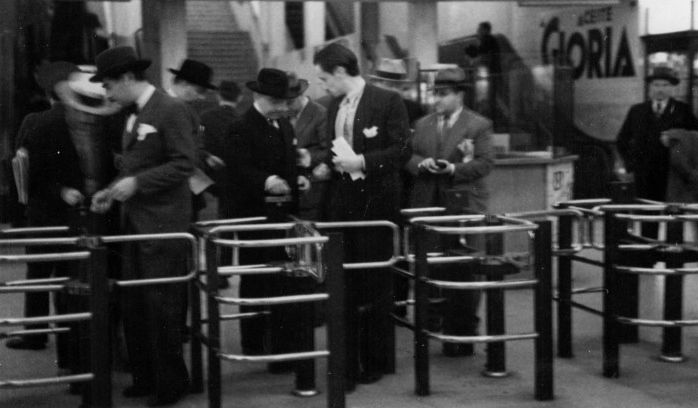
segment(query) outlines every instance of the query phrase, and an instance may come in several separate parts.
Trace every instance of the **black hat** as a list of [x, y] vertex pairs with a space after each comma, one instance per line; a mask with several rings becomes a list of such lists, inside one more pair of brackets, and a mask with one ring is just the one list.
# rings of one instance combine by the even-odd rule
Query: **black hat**
[[646, 82], [650, 82], [657, 79], [668, 80], [672, 85], [676, 85], [679, 83], [679, 79], [676, 74], [674, 70], [668, 67], [664, 66], [658, 66], [653, 70], [652, 74], [646, 77]]
[[211, 84], [213, 73], [212, 69], [204, 63], [195, 60], [185, 59], [182, 63], [180, 69], [178, 70], [170, 68], [169, 71], [178, 77], [190, 83], [210, 89], [218, 89], [215, 85]]
[[247, 82], [246, 86], [254, 92], [265, 95], [285, 99], [292, 99], [303, 93], [308, 86], [308, 81], [301, 79], [295, 79], [295, 75], [290, 77], [287, 72], [272, 68], [264, 68], [259, 71], [258, 76], [256, 81]]
[[241, 91], [239, 87], [235, 81], [224, 80], [220, 82], [218, 89], [220, 95], [222, 99], [230, 101], [235, 101], [238, 97], [240, 95]]
[[55, 61], [39, 66], [36, 72], [36, 79], [39, 86], [46, 92], [53, 92], [56, 85], [60, 82], [69, 80], [71, 74], [75, 72], [80, 72], [80, 69], [75, 64], [64, 61]]
[[434, 87], [435, 89], [446, 88], [450, 88], [463, 89], [467, 86], [465, 73], [462, 68], [455, 67], [453, 68], [447, 68], [439, 70], [436, 75], [435, 80]]
[[96, 56], [95, 62], [97, 69], [97, 74], [90, 78], [90, 82], [101, 82], [104, 77], [117, 77], [122, 74], [129, 71], [143, 71], [151, 65], [151, 60], [141, 59], [138, 58], [134, 49], [129, 46], [120, 46], [105, 50]]

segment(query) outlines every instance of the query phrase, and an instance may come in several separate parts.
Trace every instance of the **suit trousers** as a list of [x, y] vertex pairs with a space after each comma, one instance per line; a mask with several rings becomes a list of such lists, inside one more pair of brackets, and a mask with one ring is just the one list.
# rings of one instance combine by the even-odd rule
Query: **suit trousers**
[[[124, 334], [134, 386], [150, 389], [157, 398], [166, 399], [174, 393], [181, 394], [188, 388], [189, 378], [183, 355], [182, 316], [185, 303], [186, 290], [184, 284], [168, 284], [163, 285], [123, 288], [120, 294]], [[140, 243], [131, 243], [124, 245], [124, 262], [123, 279], [155, 278], [186, 274], [187, 268], [187, 250], [180, 242], [147, 241]]]

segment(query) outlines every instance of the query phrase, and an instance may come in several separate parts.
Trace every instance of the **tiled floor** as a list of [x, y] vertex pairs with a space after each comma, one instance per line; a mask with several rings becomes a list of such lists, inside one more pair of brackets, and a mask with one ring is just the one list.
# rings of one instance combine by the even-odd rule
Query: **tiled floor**
[[[375, 384], [360, 386], [347, 397], [347, 406], [359, 408], [382, 407], [423, 408], [478, 407], [622, 408], [693, 407], [698, 405], [698, 359], [690, 358], [682, 364], [670, 364], [657, 361], [654, 357], [658, 354], [659, 344], [650, 342], [621, 346], [621, 379], [608, 379], [601, 377], [601, 320], [583, 312], [575, 312], [574, 329], [575, 359], [555, 359], [555, 401], [540, 402], [533, 399], [533, 344], [529, 341], [512, 342], [507, 345], [507, 366], [512, 375], [503, 379], [484, 378], [480, 373], [485, 362], [484, 346], [476, 345], [476, 355], [468, 358], [447, 358], [440, 355], [438, 344], [432, 344], [431, 375], [432, 395], [427, 397], [414, 396], [414, 379], [412, 363], [412, 335], [405, 329], [398, 329], [398, 372]], [[289, 395], [294, 380], [291, 375], [273, 375], [266, 373], [263, 366], [224, 363], [224, 406], [252, 408], [283, 407], [313, 408], [326, 406], [326, 392], [309, 399], [301, 399]], [[55, 373], [54, 346], [44, 351], [12, 351], [0, 345], [0, 379], [24, 378]], [[45, 407], [58, 408], [79, 406], [79, 398], [68, 394], [64, 385], [43, 388], [21, 389], [0, 389], [0, 408]], [[531, 293], [527, 291], [507, 293], [507, 325], [510, 332], [532, 331]], [[121, 371], [114, 374], [114, 407], [145, 407], [145, 400], [124, 400], [119, 393], [128, 382], [128, 376]], [[0, 316], [22, 315], [22, 295], [13, 294], [0, 297]], [[582, 286], [595, 285], [599, 275], [593, 269], [576, 265], [575, 283]], [[684, 335], [684, 350], [689, 357], [698, 356], [698, 331], [687, 328]], [[176, 407], [207, 407], [206, 393], [186, 397]], [[233, 350], [237, 350], [235, 323], [226, 326], [224, 343]], [[23, 270], [2, 265], [0, 281], [23, 277]], [[320, 391], [324, 390], [325, 361], [318, 363], [318, 380]], [[598, 295], [585, 295], [590, 304], [598, 304]], [[317, 329], [318, 343], [323, 343], [324, 329]], [[687, 303], [695, 299], [687, 293]]]

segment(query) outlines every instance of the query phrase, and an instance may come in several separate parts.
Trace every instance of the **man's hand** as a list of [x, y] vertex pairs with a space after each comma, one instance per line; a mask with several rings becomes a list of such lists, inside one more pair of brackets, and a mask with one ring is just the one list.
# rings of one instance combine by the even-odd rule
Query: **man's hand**
[[99, 191], [93, 195], [90, 210], [95, 213], [102, 214], [108, 211], [112, 205], [113, 201], [108, 189], [103, 190]]
[[266, 183], [266, 191], [272, 194], [277, 195], [283, 195], [290, 194], [291, 190], [287, 182], [283, 179], [277, 176], [271, 176]]
[[210, 154], [206, 157], [205, 161], [206, 163], [211, 169], [216, 170], [220, 169], [226, 166], [226, 164], [222, 159], [217, 156]]
[[455, 170], [455, 165], [443, 159], [437, 159], [436, 164], [437, 170], [433, 173], [438, 174], [453, 174]]
[[436, 162], [432, 157], [424, 159], [417, 166], [419, 170], [426, 171], [432, 173], [436, 173], [439, 169], [436, 164]]
[[310, 190], [311, 186], [311, 183], [308, 178], [300, 174], [297, 178], [297, 182], [299, 190], [303, 192]]
[[74, 206], [79, 203], [80, 203], [84, 200], [84, 196], [76, 189], [68, 187], [62, 187], [60, 193], [62, 200], [70, 206]]
[[298, 166], [302, 168], [309, 168], [311, 164], [311, 157], [310, 153], [307, 149], [303, 148], [299, 148], [298, 150], [297, 148], [297, 166]]
[[364, 163], [362, 155], [355, 155], [351, 156], [335, 156], [331, 159], [337, 171], [350, 173], [352, 172], [363, 171], [363, 167]]
[[112, 199], [123, 202], [127, 200], [135, 194], [137, 189], [137, 182], [135, 177], [125, 177], [117, 182], [110, 188], [109, 192], [112, 198]]
[[329, 167], [326, 163], [321, 163], [313, 169], [312, 174], [315, 180], [322, 181], [330, 179], [331, 171]]

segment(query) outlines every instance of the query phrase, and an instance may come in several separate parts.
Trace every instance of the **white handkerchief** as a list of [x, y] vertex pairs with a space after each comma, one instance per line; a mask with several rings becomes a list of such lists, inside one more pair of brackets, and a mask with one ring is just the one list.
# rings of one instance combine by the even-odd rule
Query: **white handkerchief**
[[378, 127], [376, 126], [374, 126], [370, 128], [364, 128], [363, 130], [363, 134], [364, 134], [366, 138], [372, 138], [377, 136], [378, 132]]
[[148, 124], [142, 123], [138, 125], [137, 132], [137, 141], [141, 141], [145, 140], [146, 136], [151, 133], [156, 133], [157, 129], [150, 125]]

